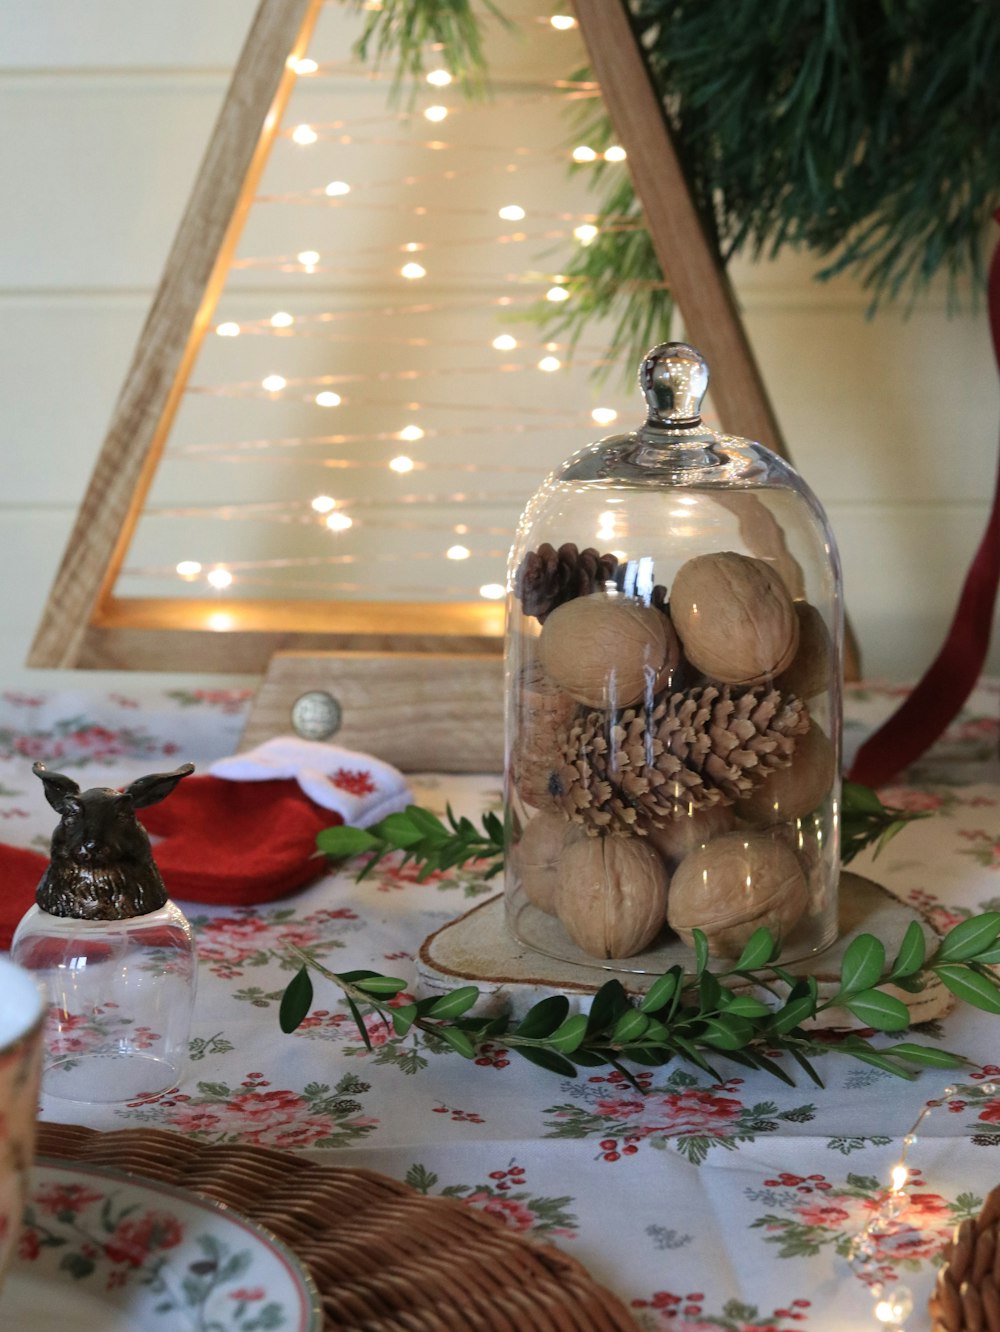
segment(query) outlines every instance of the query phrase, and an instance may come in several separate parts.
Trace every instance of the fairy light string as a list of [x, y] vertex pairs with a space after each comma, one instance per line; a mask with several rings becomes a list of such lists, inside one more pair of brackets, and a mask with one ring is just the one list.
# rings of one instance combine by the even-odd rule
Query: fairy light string
[[[122, 575], [129, 580], [172, 580], [229, 594], [262, 582], [304, 587], [297, 573], [350, 563], [384, 567], [440, 563], [443, 597], [463, 596], [445, 570], [468, 566], [472, 594], [496, 600], [506, 551], [496, 537], [508, 535], [524, 500], [557, 458], [539, 451], [573, 429], [584, 443], [615, 425], [616, 405], [580, 405], [563, 386], [543, 406], [535, 389], [520, 403], [513, 385], [606, 369], [602, 348], [533, 337], [530, 322], [496, 326], [546, 301], [557, 305], [582, 298], [584, 282], [543, 266], [556, 248], [591, 245], [602, 230], [639, 230], [636, 217], [603, 218], [552, 193], [548, 183], [560, 168], [628, 169], [619, 145], [594, 145], [533, 135], [535, 117], [601, 96], [593, 79], [490, 76], [494, 100], [488, 107], [457, 95], [458, 83], [438, 48], [429, 52], [423, 90], [405, 110], [372, 110], [369, 99], [349, 115], [309, 115], [315, 108], [293, 98], [276, 136], [274, 185], [258, 190], [252, 202], [270, 239], [278, 232], [266, 222], [279, 208], [304, 219], [289, 246], [259, 246], [234, 258], [222, 300], [241, 304], [218, 313], [209, 344], [237, 349], [194, 376], [185, 389], [185, 428], [168, 441], [165, 457], [175, 466], [265, 464], [290, 480], [321, 469], [334, 478], [330, 509], [320, 510], [321, 493], [273, 502], [236, 498], [222, 503], [150, 502], [143, 509], [142, 536]], [[335, 546], [328, 559], [294, 547], [277, 560], [262, 527], [263, 559], [222, 558], [214, 540], [185, 536], [185, 557], [169, 567], [162, 562], [163, 539], [145, 525], [153, 523], [247, 523], [314, 529]], [[309, 52], [288, 60], [301, 86], [316, 90], [323, 81], [387, 82], [393, 75]], [[520, 20], [532, 44], [540, 27], [551, 33], [553, 59], [572, 69], [573, 15], [556, 11]], [[521, 113], [532, 128], [520, 143], [490, 130], [499, 110]], [[343, 309], [317, 309], [332, 284], [355, 283]], [[401, 148], [410, 155], [401, 172], [371, 170], [380, 150], [394, 159]], [[406, 535], [374, 557], [364, 534]], [[219, 428], [218, 402], [233, 401], [233, 439]], [[431, 386], [481, 382], [490, 388], [449, 396]], [[385, 298], [391, 285], [427, 293], [426, 299]], [[451, 221], [455, 234], [426, 233], [425, 225]], [[377, 294], [374, 308], [356, 300], [358, 285]], [[481, 463], [460, 443], [482, 438]], [[250, 356], [249, 373], [217, 373]], [[347, 224], [359, 242], [345, 246], [337, 229]], [[330, 368], [315, 365], [325, 346], [336, 361]], [[389, 217], [404, 234], [396, 240], [385, 233]], [[492, 440], [521, 445], [499, 456]], [[338, 423], [311, 425], [310, 412]], [[274, 356], [253, 376], [266, 347]], [[378, 420], [392, 415], [396, 428], [378, 428]], [[341, 593], [346, 585], [330, 581], [324, 590]], [[481, 256], [515, 257], [509, 266]], [[310, 177], [302, 188], [292, 178], [296, 172]], [[376, 354], [395, 347], [395, 361]], [[480, 581], [489, 561], [495, 577]], [[482, 319], [484, 330], [464, 331]]]
[[[875, 1326], [885, 1332], [906, 1332], [906, 1322], [914, 1308], [912, 1291], [904, 1284], [887, 1285], [880, 1270], [884, 1263], [879, 1251], [879, 1241], [899, 1232], [910, 1204], [909, 1187], [914, 1176], [909, 1164], [910, 1150], [918, 1145], [920, 1132], [929, 1116], [957, 1095], [960, 1087], [951, 1083], [936, 1097], [927, 1101], [902, 1139], [899, 1157], [889, 1169], [889, 1184], [882, 1194], [877, 1207], [863, 1229], [852, 1238], [847, 1261], [853, 1273], [867, 1288], [873, 1300]], [[962, 1088], [964, 1100], [986, 1101], [1000, 1092], [1000, 1084], [991, 1078], [976, 1085]]]

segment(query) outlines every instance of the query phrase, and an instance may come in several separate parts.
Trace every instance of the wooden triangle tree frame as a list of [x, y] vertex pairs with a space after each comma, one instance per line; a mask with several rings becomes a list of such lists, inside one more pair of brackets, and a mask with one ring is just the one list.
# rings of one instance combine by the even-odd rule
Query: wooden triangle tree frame
[[[495, 603], [346, 602], [115, 597], [114, 588], [222, 287], [296, 77], [291, 62], [304, 54], [324, 0], [261, 0], [207, 149], [29, 655], [30, 667], [261, 672], [278, 650], [350, 650], [498, 654], [502, 646], [503, 612]], [[629, 19], [626, 0], [574, 0], [580, 28], [620, 142], [624, 147], [660, 263], [690, 336], [713, 367], [712, 399], [724, 429], [756, 439], [788, 458], [725, 273], [701, 225], [674, 150], [663, 110]], [[857, 652], [849, 631], [845, 667], [848, 678], [858, 678]], [[233, 627], [218, 633], [220, 612]]]

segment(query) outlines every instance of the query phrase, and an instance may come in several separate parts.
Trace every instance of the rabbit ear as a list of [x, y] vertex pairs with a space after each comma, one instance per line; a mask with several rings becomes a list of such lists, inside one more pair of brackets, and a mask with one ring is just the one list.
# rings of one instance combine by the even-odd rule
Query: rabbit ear
[[194, 770], [194, 764], [187, 763], [182, 765], [172, 773], [147, 775], [135, 780], [123, 789], [123, 794], [130, 797], [135, 808], [142, 808], [160, 802], [171, 793], [182, 778], [191, 774]]
[[65, 812], [69, 798], [79, 795], [80, 788], [76, 781], [65, 775], [49, 771], [39, 760], [32, 765], [32, 772], [42, 780], [47, 801], [60, 814]]

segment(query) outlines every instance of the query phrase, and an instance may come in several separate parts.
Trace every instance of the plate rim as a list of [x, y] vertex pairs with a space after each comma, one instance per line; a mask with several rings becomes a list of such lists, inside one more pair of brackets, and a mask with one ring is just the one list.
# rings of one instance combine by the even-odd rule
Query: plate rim
[[[302, 1309], [306, 1320], [296, 1332], [322, 1332], [324, 1316], [322, 1298], [316, 1282], [304, 1261], [291, 1246], [267, 1227], [230, 1204], [216, 1199], [193, 1188], [176, 1185], [136, 1172], [105, 1165], [49, 1154], [35, 1155], [32, 1165], [32, 1178], [36, 1167], [60, 1169], [75, 1175], [85, 1175], [113, 1181], [169, 1197], [218, 1216], [253, 1235], [280, 1259], [299, 1286], [302, 1297]], [[7, 1275], [13, 1274], [19, 1265], [15, 1256]]]

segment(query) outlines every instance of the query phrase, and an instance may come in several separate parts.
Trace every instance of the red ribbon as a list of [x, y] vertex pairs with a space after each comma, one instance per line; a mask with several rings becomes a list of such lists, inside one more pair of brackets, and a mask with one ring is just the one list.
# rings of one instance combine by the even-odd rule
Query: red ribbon
[[[898, 710], [860, 747], [848, 779], [874, 787], [883, 785], [927, 750], [938, 739], [963, 706], [982, 671], [989, 645], [1000, 572], [1000, 463], [992, 509], [983, 537], [966, 576], [958, 607], [944, 643], [935, 660]], [[988, 312], [994, 352], [1000, 371], [1000, 247], [998, 243], [991, 262], [988, 283]], [[1000, 209], [994, 216], [1000, 223]]]

